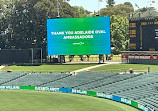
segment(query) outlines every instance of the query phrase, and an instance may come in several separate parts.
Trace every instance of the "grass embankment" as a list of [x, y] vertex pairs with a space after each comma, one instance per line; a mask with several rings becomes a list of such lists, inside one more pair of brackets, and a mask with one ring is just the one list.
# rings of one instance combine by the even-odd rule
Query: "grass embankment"
[[17, 91], [1, 90], [0, 93], [0, 106], [1, 111], [140, 111], [132, 107], [119, 103], [112, 101], [94, 97], [86, 96], [71, 94], [58, 93], [46, 92], [27, 91]]
[[7, 70], [8, 69], [12, 69], [13, 72], [29, 72], [27, 71], [32, 72], [57, 72], [55, 73], [60, 72], [68, 72], [73, 71], [75, 70], [84, 68], [92, 66], [97, 64], [64, 64], [62, 65], [48, 65], [32, 66], [17, 66], [15, 65], [11, 66], [7, 66], [0, 70], [3, 72]]
[[134, 72], [148, 72], [148, 67], [150, 67], [150, 72], [158, 71], [158, 65], [150, 65], [136, 64], [110, 64], [112, 65], [107, 65], [93, 69], [92, 71], [96, 71], [100, 72], [98, 71], [105, 72], [123, 72], [128, 71], [129, 73], [129, 69], [132, 68], [134, 69]]

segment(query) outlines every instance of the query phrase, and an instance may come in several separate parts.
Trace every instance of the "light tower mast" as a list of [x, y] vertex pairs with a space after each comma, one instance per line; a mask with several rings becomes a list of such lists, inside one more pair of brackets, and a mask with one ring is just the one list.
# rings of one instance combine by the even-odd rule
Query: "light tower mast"
[[57, 18], [60, 18], [60, 5], [59, 0], [57, 0], [57, 14], [58, 12]]

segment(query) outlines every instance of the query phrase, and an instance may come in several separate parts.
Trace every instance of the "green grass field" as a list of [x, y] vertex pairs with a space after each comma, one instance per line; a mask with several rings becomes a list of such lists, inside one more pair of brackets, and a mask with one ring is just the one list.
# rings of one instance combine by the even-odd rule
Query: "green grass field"
[[64, 64], [66, 65], [62, 64], [64, 65], [47, 65], [33, 66], [17, 66], [15, 65], [11, 66], [7, 66], [1, 70], [2, 72], [7, 70], [8, 69], [12, 69], [13, 72], [26, 72], [30, 71], [31, 73], [32, 71], [39, 72], [68, 72], [73, 71], [79, 69], [80, 69], [91, 66], [95, 65], [97, 64]]
[[129, 69], [132, 68], [134, 69], [134, 72], [148, 72], [148, 67], [150, 67], [150, 70], [151, 72], [158, 71], [158, 65], [150, 65], [136, 64], [110, 64], [112, 65], [107, 65], [93, 69], [92, 71], [96, 71], [107, 72], [121, 72], [128, 71], [129, 73]]
[[[32, 66], [17, 66], [15, 65], [11, 66], [7, 66], [1, 70], [2, 72], [7, 70], [8, 69], [12, 69], [14, 73], [15, 72], [26, 72], [28, 71], [33, 72], [31, 71], [40, 72], [68, 72], [73, 71], [79, 69], [85, 68], [90, 66], [99, 65], [97, 64], [70, 64], [64, 65], [65, 64], [61, 65], [48, 65]], [[151, 65], [135, 64], [110, 64], [112, 65], [107, 65], [93, 69], [92, 70], [92, 71], [111, 72], [121, 72], [128, 71], [128, 73], [130, 68], [134, 68], [134, 72], [148, 72], [148, 67], [150, 67], [150, 71], [152, 72], [154, 71], [158, 71], [158, 65]]]
[[23, 91], [15, 90], [17, 91], [9, 90], [0, 90], [0, 110], [3, 111], [140, 111], [136, 109], [127, 105], [126, 105], [116, 102], [104, 99], [87, 96], [73, 94], [57, 93], [47, 92], [27, 91]]

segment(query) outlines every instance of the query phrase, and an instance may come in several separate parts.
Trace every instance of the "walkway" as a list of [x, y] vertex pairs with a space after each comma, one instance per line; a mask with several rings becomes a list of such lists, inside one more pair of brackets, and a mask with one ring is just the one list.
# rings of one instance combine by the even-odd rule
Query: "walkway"
[[0, 66], [0, 69], [4, 68], [6, 66]]
[[74, 72], [75, 74], [81, 72], [89, 70], [87, 69], [91, 69], [95, 68], [100, 67], [111, 64], [120, 64], [122, 62], [106, 62], [103, 64], [101, 64], [93, 66], [88, 67], [81, 69], [69, 72], [73, 74]]

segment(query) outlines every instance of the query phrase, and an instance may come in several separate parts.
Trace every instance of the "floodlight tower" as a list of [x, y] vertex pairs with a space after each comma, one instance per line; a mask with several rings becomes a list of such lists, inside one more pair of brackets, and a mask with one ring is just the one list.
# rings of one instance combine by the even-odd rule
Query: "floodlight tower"
[[[57, 0], [57, 11], [58, 15], [57, 13], [57, 18], [60, 18], [60, 10], [61, 6], [59, 0]], [[71, 0], [62, 0], [62, 2], [69, 2]]]
[[95, 15], [98, 16], [100, 15], [100, 2], [103, 2], [103, 0], [98, 0], [98, 13]]

